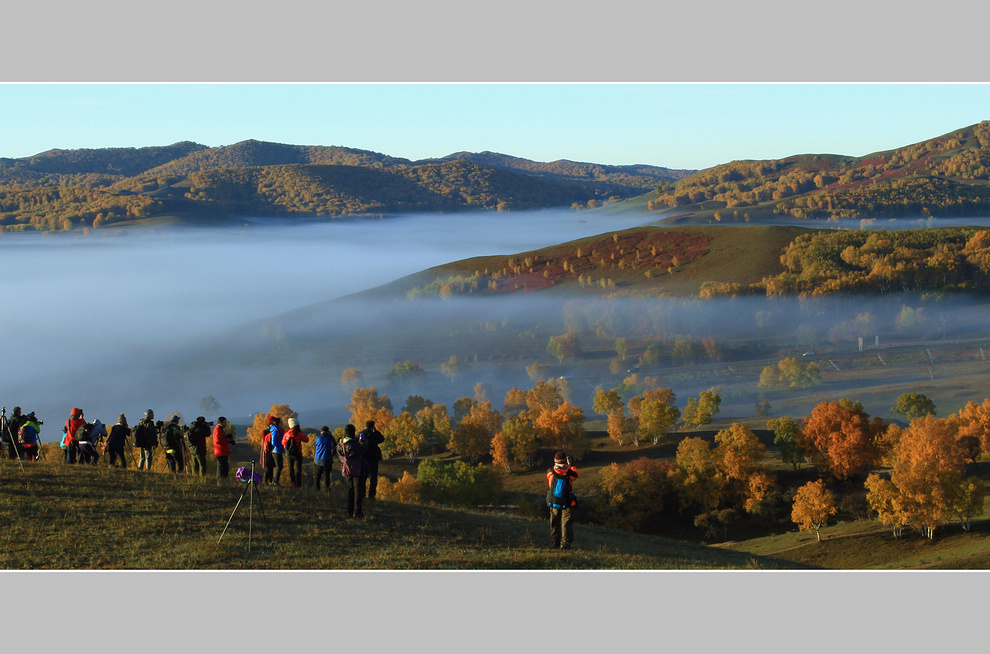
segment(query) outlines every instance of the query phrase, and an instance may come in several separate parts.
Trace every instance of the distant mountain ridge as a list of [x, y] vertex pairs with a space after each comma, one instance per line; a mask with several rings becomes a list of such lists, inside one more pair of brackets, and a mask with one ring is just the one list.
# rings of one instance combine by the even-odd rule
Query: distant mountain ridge
[[643, 165], [615, 166], [560, 161], [546, 164], [495, 153], [462, 153], [416, 162], [370, 151], [338, 146], [307, 146], [248, 140], [226, 146], [210, 147], [190, 142], [154, 147], [65, 150], [57, 149], [20, 159], [0, 159], [0, 225], [6, 229], [70, 229], [170, 214], [303, 214], [332, 217], [358, 213], [386, 213], [416, 211], [519, 210], [568, 206], [590, 206], [641, 195], [692, 172]]

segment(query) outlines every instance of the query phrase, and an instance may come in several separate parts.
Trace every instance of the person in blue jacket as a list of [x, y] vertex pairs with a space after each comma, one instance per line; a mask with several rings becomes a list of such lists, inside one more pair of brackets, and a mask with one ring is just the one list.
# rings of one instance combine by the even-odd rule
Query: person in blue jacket
[[332, 464], [336, 449], [336, 440], [331, 433], [328, 426], [323, 426], [319, 434], [315, 440], [315, 451], [313, 460], [315, 469], [315, 487], [318, 492], [321, 487], [321, 480], [325, 479], [325, 484], [328, 494], [331, 488], [331, 480]]
[[269, 449], [273, 466], [268, 475], [271, 484], [280, 485], [280, 478], [284, 463], [285, 448], [282, 442], [284, 433], [281, 427], [281, 419], [275, 416], [270, 416], [268, 429]]

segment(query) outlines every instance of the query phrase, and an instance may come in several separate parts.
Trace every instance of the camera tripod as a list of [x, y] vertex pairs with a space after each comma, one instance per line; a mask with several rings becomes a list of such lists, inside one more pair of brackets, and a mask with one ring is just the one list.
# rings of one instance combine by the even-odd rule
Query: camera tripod
[[268, 530], [267, 519], [265, 515], [262, 501], [260, 491], [257, 487], [257, 477], [254, 471], [255, 462], [252, 458], [249, 478], [244, 480], [246, 485], [239, 498], [218, 540], [219, 545], [226, 531], [245, 495], [249, 495], [249, 505], [248, 538], [247, 553], [250, 553], [251, 548], [253, 525], [253, 509], [254, 497], [257, 496], [258, 501], [262, 516], [265, 526], [265, 530], [269, 537], [269, 544], [271, 545], [271, 536]]

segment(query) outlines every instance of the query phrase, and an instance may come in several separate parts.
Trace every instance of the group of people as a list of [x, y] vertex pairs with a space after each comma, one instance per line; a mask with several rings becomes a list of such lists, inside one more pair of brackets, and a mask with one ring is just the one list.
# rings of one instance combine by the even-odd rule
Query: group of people
[[[331, 487], [333, 457], [340, 459], [341, 475], [347, 485], [347, 511], [349, 517], [364, 518], [363, 505], [365, 497], [375, 500], [377, 489], [379, 463], [382, 459], [381, 445], [384, 441], [384, 435], [375, 427], [375, 421], [368, 420], [364, 430], [358, 434], [354, 425], [345, 425], [343, 436], [338, 443], [327, 426], [323, 426], [314, 443], [315, 488], [319, 490], [324, 484], [328, 492]], [[283, 431], [281, 418], [269, 415], [267, 433], [263, 440], [261, 456], [265, 470], [264, 483], [279, 485], [285, 458], [288, 458], [290, 483], [295, 488], [300, 488], [302, 483], [302, 443], [309, 442], [309, 436], [301, 430], [295, 417], [287, 419], [288, 429]]]
[[[179, 416], [174, 414], [168, 422], [156, 421], [150, 408], [134, 428], [130, 428], [123, 412], [109, 430], [99, 419], [88, 423], [81, 408], [73, 408], [63, 428], [61, 445], [66, 463], [97, 463], [101, 450], [107, 455], [109, 466], [127, 467], [125, 452], [132, 436], [139, 451], [138, 470], [150, 470], [155, 447], [163, 446], [167, 466], [172, 473], [184, 472], [187, 454], [193, 474], [206, 475], [207, 440], [211, 438], [217, 466], [217, 479], [223, 479], [229, 476], [229, 459], [237, 430], [225, 417], [219, 417], [214, 425], [201, 416], [189, 425], [181, 425]], [[362, 519], [364, 499], [375, 500], [384, 436], [375, 426], [375, 421], [369, 420], [359, 434], [353, 424], [345, 425], [343, 437], [337, 442], [328, 426], [323, 426], [314, 443], [315, 488], [330, 490], [333, 458], [338, 458], [347, 488], [347, 514]], [[264, 483], [279, 485], [285, 461], [288, 457], [290, 483], [295, 489], [302, 486], [302, 444], [310, 441], [295, 418], [288, 418], [285, 430], [279, 417], [270, 415], [261, 453], [264, 469]], [[571, 484], [579, 475], [569, 456], [561, 450], [555, 454], [553, 467], [547, 471], [551, 539], [553, 548], [570, 549], [573, 538], [572, 510], [578, 503]], [[39, 457], [40, 426], [44, 424], [33, 412], [24, 415], [20, 407], [14, 407], [11, 417], [3, 416], [0, 455], [32, 461]]]

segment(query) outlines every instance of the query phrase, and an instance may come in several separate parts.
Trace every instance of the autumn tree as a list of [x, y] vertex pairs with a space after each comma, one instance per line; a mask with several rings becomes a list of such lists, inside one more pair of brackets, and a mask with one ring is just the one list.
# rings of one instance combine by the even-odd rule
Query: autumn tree
[[393, 409], [391, 401], [386, 394], [379, 396], [378, 391], [373, 387], [357, 388], [353, 391], [351, 401], [346, 407], [351, 412], [350, 423], [361, 429], [368, 420], [374, 420], [379, 430], [384, 430], [393, 418]]
[[506, 394], [502, 409], [503, 416], [507, 418], [518, 414], [528, 409], [527, 396], [527, 392], [513, 386]]
[[936, 414], [936, 410], [934, 402], [926, 395], [922, 393], [912, 392], [907, 392], [900, 395], [897, 399], [895, 406], [891, 408], [891, 412], [904, 417], [910, 420], [919, 417]]
[[681, 440], [678, 445], [675, 456], [676, 475], [679, 497], [684, 508], [693, 504], [697, 505], [702, 513], [706, 513], [717, 509], [723, 502], [725, 486], [725, 478], [718, 474], [717, 465], [710, 444], [700, 437], [689, 437]]
[[978, 439], [984, 452], [990, 451], [990, 399], [984, 399], [983, 403], [968, 402], [958, 413], [960, 423], [959, 438], [973, 437]]
[[404, 406], [403, 406], [402, 411], [406, 411], [413, 415], [418, 414], [423, 409], [434, 404], [433, 402], [419, 395], [409, 395]]
[[665, 440], [669, 431], [677, 422], [681, 416], [679, 409], [673, 404], [675, 394], [669, 389], [656, 389], [652, 391], [645, 391], [643, 396], [638, 398], [637, 402], [630, 401], [630, 409], [635, 403], [638, 422], [636, 431], [639, 438], [651, 440], [654, 445], [659, 444]]
[[582, 351], [576, 332], [568, 332], [558, 336], [551, 336], [548, 343], [547, 349], [550, 354], [562, 362], [566, 360], [571, 360], [577, 358], [581, 355]]
[[623, 406], [623, 402], [619, 395], [618, 391], [614, 389], [607, 391], [599, 388], [594, 395], [592, 408], [596, 413], [607, 416], [614, 410]]
[[644, 457], [640, 457], [626, 464], [613, 463], [601, 470], [598, 486], [607, 512], [605, 521], [608, 526], [623, 529], [639, 531], [651, 527], [656, 528], [658, 518], [668, 498], [674, 491], [674, 486], [672, 481], [674, 469], [670, 462]]
[[607, 422], [607, 432], [610, 438], [616, 442], [619, 446], [623, 446], [628, 441], [632, 440], [638, 445], [636, 430], [636, 420], [626, 415], [624, 410], [621, 405], [609, 414]]
[[698, 398], [688, 398], [687, 404], [681, 413], [681, 417], [687, 426], [702, 426], [711, 423], [713, 416], [719, 412], [720, 408], [721, 398], [718, 394], [718, 388], [713, 387], [706, 391], [702, 392]]
[[359, 386], [363, 376], [363, 374], [361, 370], [353, 368], [347, 368], [342, 372], [341, 379], [341, 385], [346, 389], [352, 391]]
[[799, 435], [802, 427], [798, 422], [789, 417], [784, 416], [767, 421], [766, 427], [774, 433], [774, 443], [779, 449], [782, 461], [791, 464], [796, 471], [804, 458], [804, 451], [799, 442]]
[[491, 385], [487, 382], [482, 381], [476, 383], [474, 386], [474, 399], [479, 402], [490, 401], [491, 399], [490, 395], [492, 391]]
[[819, 542], [821, 541], [820, 529], [826, 524], [829, 518], [837, 512], [834, 495], [831, 490], [826, 488], [823, 481], [820, 479], [813, 482], [809, 482], [798, 489], [794, 499], [791, 516], [792, 521], [796, 523], [801, 531], [814, 530]]
[[451, 356], [448, 361], [441, 364], [441, 369], [442, 373], [450, 378], [452, 382], [457, 377], [464, 373], [470, 367], [468, 362], [456, 356]]
[[452, 427], [448, 412], [444, 404], [432, 404], [419, 410], [415, 415], [420, 431], [427, 443], [446, 449], [448, 443], [452, 434]]
[[493, 439], [492, 444], [493, 465], [504, 467], [507, 472], [511, 472], [512, 468], [529, 468], [533, 463], [538, 447], [535, 431], [529, 422], [519, 417], [512, 417], [502, 423], [501, 427]]
[[390, 422], [382, 431], [385, 441], [382, 445], [383, 454], [389, 454], [395, 452], [403, 454], [410, 462], [414, 462], [417, 456], [426, 445], [426, 440], [415, 417], [407, 411], [403, 411]]
[[871, 420], [860, 403], [847, 400], [821, 402], [812, 411], [811, 416], [805, 418], [798, 439], [799, 444], [822, 473], [830, 474], [841, 481], [866, 472], [876, 465], [883, 452], [878, 441], [886, 427], [882, 419], [878, 417]]
[[808, 388], [818, 385], [821, 381], [821, 370], [819, 365], [813, 361], [803, 363], [792, 357], [788, 357], [778, 362], [777, 366], [767, 366], [763, 368], [757, 386], [760, 388], [774, 390]]
[[533, 427], [538, 441], [544, 445], [565, 450], [576, 457], [582, 455], [587, 447], [583, 410], [565, 401], [553, 410], [543, 409], [533, 421]]
[[718, 474], [725, 478], [725, 488], [731, 492], [746, 511], [753, 511], [769, 490], [775, 483], [775, 479], [761, 468], [761, 464], [766, 452], [766, 448], [755, 435], [750, 428], [739, 423], [733, 423], [729, 428], [721, 430], [714, 435], [716, 445], [712, 454]]
[[395, 364], [386, 374], [386, 378], [390, 381], [397, 384], [408, 383], [425, 376], [426, 371], [421, 368], [419, 364], [408, 360]]
[[482, 402], [474, 405], [467, 416], [458, 423], [447, 445], [448, 449], [473, 462], [489, 453], [492, 440], [501, 425], [501, 415], [493, 409], [490, 402]]

